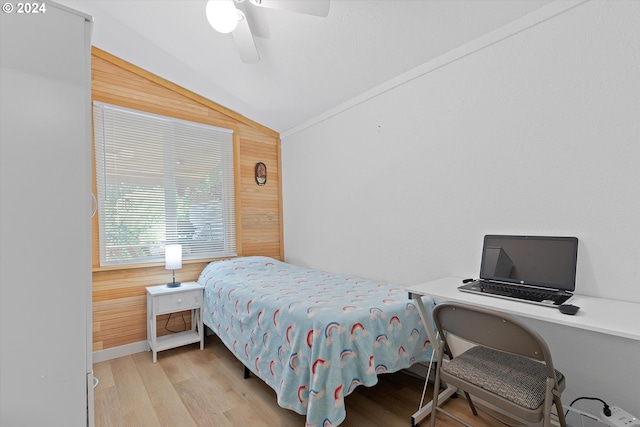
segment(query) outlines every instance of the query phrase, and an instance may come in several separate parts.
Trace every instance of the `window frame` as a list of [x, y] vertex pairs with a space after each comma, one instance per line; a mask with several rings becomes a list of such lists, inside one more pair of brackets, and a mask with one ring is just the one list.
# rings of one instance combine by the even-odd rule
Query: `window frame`
[[[237, 179], [238, 167], [237, 136], [234, 130], [213, 125], [144, 111], [93, 100], [93, 109], [94, 116], [94, 144], [95, 172], [94, 177], [96, 185], [98, 206], [97, 250], [99, 261], [99, 269], [126, 268], [134, 268], [146, 265], [153, 265], [164, 263], [164, 246], [177, 243], [182, 244], [186, 251], [183, 255], [183, 260], [187, 262], [207, 260], [237, 256], [239, 246], [238, 219], [238, 184]], [[101, 152], [98, 145], [106, 142], [96, 134], [105, 126], [100, 117], [96, 121], [96, 110], [105, 108], [162, 121], [200, 128], [205, 128], [228, 136], [228, 141], [223, 142], [227, 145], [221, 150], [226, 152], [221, 155], [219, 167], [225, 170], [224, 187], [220, 201], [223, 205], [218, 212], [223, 216], [223, 238], [212, 240], [216, 242], [222, 242], [222, 251], [201, 251], [189, 252], [189, 247], [185, 248], [184, 241], [178, 238], [179, 233], [178, 220], [174, 211], [172, 221], [165, 220], [173, 214], [165, 212], [164, 228], [165, 238], [162, 243], [154, 243], [157, 252], [151, 256], [147, 255], [130, 257], [118, 260], [108, 259], [106, 253], [105, 211], [104, 192], [105, 181], [101, 179], [99, 175], [104, 172], [100, 157]], [[173, 183], [164, 184], [165, 193], [168, 187], [176, 185], [176, 175], [173, 175]], [[167, 239], [168, 228], [173, 228], [174, 235]], [[179, 209], [178, 202], [171, 204], [174, 209]], [[166, 211], [167, 202], [163, 203]], [[212, 203], [212, 199], [208, 199], [208, 203]], [[229, 206], [229, 199], [233, 200]], [[166, 223], [173, 223], [169, 227]]]

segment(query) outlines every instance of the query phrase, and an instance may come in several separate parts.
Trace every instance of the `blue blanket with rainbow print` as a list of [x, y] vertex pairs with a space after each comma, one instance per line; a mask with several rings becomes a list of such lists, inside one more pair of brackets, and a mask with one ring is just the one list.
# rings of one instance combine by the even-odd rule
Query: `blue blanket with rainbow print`
[[430, 358], [431, 348], [416, 307], [402, 287], [358, 277], [335, 274], [296, 266], [265, 257], [247, 257], [213, 262], [202, 271], [198, 281], [205, 286], [204, 323], [213, 330], [241, 362], [277, 392], [278, 405], [306, 415], [306, 426], [311, 427], [338, 426], [346, 417], [344, 398], [360, 385], [371, 386], [377, 384], [377, 374], [396, 371]]

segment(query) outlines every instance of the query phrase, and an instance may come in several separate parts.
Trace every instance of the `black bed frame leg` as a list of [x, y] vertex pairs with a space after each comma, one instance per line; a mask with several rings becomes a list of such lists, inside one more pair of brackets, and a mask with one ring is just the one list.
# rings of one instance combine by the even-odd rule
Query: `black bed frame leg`
[[244, 379], [246, 379], [250, 378], [250, 373], [251, 373], [249, 369], [245, 366], [243, 366], [244, 370]]

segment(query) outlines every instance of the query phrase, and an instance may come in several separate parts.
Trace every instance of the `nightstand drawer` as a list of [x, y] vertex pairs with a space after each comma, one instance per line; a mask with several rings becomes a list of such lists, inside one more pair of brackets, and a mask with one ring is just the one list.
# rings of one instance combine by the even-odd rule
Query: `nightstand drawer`
[[200, 308], [202, 303], [202, 297], [203, 293], [202, 290], [195, 290], [191, 291], [174, 293], [158, 296], [158, 313], [161, 314], [191, 309], [194, 308]]

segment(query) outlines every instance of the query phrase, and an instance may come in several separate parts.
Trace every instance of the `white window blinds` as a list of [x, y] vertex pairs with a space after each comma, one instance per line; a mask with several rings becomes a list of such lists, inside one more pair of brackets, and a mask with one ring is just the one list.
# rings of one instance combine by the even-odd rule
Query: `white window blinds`
[[233, 151], [232, 130], [229, 130], [94, 102], [94, 133], [98, 195], [100, 251], [100, 265], [109, 265], [164, 262], [164, 246], [171, 244], [182, 244], [184, 260], [235, 256], [235, 217]]

